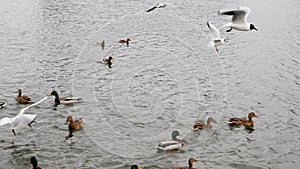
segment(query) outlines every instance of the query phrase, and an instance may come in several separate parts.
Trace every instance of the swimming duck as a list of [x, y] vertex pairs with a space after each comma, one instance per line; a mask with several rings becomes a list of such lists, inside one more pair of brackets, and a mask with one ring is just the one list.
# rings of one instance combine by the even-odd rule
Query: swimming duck
[[157, 150], [157, 152], [161, 152], [165, 151], [167, 152], [172, 150], [176, 150], [183, 147], [184, 144], [183, 143], [180, 139], [176, 138], [179, 136], [181, 136], [181, 135], [178, 130], [174, 130], [171, 135], [172, 139], [172, 141], [168, 141], [162, 142], [158, 145]]
[[110, 56], [107, 60], [106, 58], [104, 59], [103, 59], [101, 63], [107, 65], [108, 65], [109, 69], [110, 67], [111, 69], [112, 61], [114, 61], [114, 58]]
[[45, 97], [39, 101], [35, 103], [20, 110], [21, 111], [17, 114], [18, 115], [12, 118], [6, 117], [0, 120], [0, 126], [7, 124], [10, 124], [12, 127], [12, 131], [15, 136], [16, 136], [15, 129], [20, 127], [22, 126], [29, 125], [27, 126], [32, 127], [31, 124], [36, 121], [33, 120], [35, 120], [37, 115], [35, 114], [24, 114], [25, 111], [31, 107], [32, 107], [40, 103], [46, 99], [47, 99], [47, 96]]
[[6, 106], [6, 103], [4, 102], [0, 102], [0, 109]]
[[118, 42], [121, 43], [123, 43], [121, 44], [126, 43], [127, 46], [129, 46], [129, 41], [131, 41], [130, 37], [129, 39], [128, 37], [127, 40], [122, 39]]
[[167, 6], [165, 3], [158, 3], [158, 4], [147, 10], [146, 12], [149, 12], [157, 8], [163, 8]]
[[18, 94], [18, 95], [15, 100], [20, 104], [26, 104], [33, 103], [33, 102], [29, 97], [24, 95], [22, 97], [22, 90], [20, 89], [17, 90]]
[[72, 105], [76, 103], [81, 103], [82, 101], [82, 99], [78, 97], [70, 97], [60, 98], [57, 92], [58, 91], [53, 91], [47, 96], [55, 96], [55, 103], [58, 104]]
[[255, 117], [259, 118], [258, 117], [254, 112], [250, 112], [248, 115], [248, 120], [245, 118], [232, 118], [227, 121], [227, 122], [230, 126], [237, 127], [237, 126], [244, 125], [246, 129], [249, 128], [253, 128], [253, 122], [252, 118]]
[[199, 161], [197, 160], [192, 157], [192, 159], [191, 157], [188, 161], [188, 167], [176, 167], [172, 169], [194, 169], [193, 164], [193, 163]]
[[207, 116], [206, 121], [203, 125], [203, 123], [196, 122], [193, 126], [192, 130], [195, 131], [201, 130], [207, 128], [212, 128], [211, 122], [212, 123], [217, 123], [212, 117], [208, 117]]
[[42, 169], [42, 168], [38, 166], [38, 162], [36, 158], [37, 157], [31, 157], [31, 163], [33, 167], [33, 169]]
[[84, 122], [83, 118], [81, 118], [77, 120], [73, 121], [73, 117], [72, 116], [68, 116], [67, 119], [66, 123], [70, 124], [69, 125], [68, 130], [69, 130], [69, 134], [68, 138], [72, 137], [73, 136], [72, 134], [73, 132], [82, 128], [83, 128], [83, 124]]
[[132, 165], [130, 169], [142, 169], [142, 168], [135, 164], [133, 165]]

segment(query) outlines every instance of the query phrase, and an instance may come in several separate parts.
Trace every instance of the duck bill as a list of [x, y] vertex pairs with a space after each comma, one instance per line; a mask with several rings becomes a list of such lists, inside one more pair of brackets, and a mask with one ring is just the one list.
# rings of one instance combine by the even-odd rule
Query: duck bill
[[253, 28], [257, 31], [259, 30], [257, 28]]
[[138, 169], [143, 169], [140, 167], [138, 167]]

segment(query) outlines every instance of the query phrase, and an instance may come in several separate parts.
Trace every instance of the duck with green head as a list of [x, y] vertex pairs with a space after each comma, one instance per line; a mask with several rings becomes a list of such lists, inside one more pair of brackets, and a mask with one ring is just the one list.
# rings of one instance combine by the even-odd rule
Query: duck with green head
[[68, 97], [60, 98], [57, 91], [53, 91], [47, 96], [55, 96], [55, 103], [58, 104], [73, 105], [73, 104], [82, 102], [82, 99], [78, 97]]
[[163, 152], [168, 152], [173, 150], [177, 150], [183, 147], [183, 141], [176, 137], [181, 136], [183, 135], [177, 130], [175, 130], [171, 133], [172, 141], [168, 141], [162, 142], [158, 145], [157, 150], [158, 153]]

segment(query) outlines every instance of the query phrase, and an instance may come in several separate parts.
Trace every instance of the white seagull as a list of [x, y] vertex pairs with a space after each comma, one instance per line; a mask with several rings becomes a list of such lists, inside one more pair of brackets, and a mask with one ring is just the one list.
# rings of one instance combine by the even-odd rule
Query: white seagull
[[146, 12], [149, 12], [157, 8], [163, 8], [167, 6], [165, 3], [158, 3], [158, 4], [147, 10]]
[[220, 37], [220, 34], [218, 29], [213, 25], [209, 22], [207, 22], [207, 25], [211, 32], [212, 39], [209, 43], [210, 46], [214, 46], [217, 52], [218, 52], [218, 50], [217, 46], [219, 46], [223, 44], [226, 40]]
[[220, 9], [219, 14], [226, 15], [233, 15], [232, 20], [231, 22], [224, 25], [223, 27], [227, 27], [231, 28], [226, 31], [229, 32], [233, 29], [235, 29], [241, 31], [245, 31], [256, 30], [257, 32], [257, 28], [252, 24], [247, 22], [247, 18], [251, 11], [248, 7], [240, 7], [236, 9], [226, 10], [221, 10]]
[[9, 123], [12, 127], [12, 131], [14, 135], [16, 135], [15, 130], [17, 128], [21, 126], [23, 126], [27, 125], [31, 127], [32, 127], [31, 125], [34, 121], [37, 115], [35, 114], [24, 114], [25, 111], [31, 107], [36, 105], [40, 103], [46, 99], [47, 99], [47, 96], [45, 97], [39, 101], [20, 110], [20, 111], [17, 116], [12, 118], [6, 117], [0, 120], [0, 126], [1, 126], [5, 125]]

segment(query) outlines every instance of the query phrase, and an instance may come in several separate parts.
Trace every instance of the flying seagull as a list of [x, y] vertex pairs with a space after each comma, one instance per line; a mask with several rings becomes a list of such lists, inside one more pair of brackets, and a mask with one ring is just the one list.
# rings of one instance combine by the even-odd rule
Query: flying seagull
[[221, 38], [220, 35], [219, 30], [213, 25], [209, 22], [207, 22], [207, 25], [209, 29], [211, 32], [212, 39], [209, 43], [209, 45], [214, 46], [217, 52], [218, 52], [218, 50], [217, 46], [219, 46], [225, 42], [226, 40]]
[[236, 9], [226, 10], [221, 10], [220, 9], [219, 14], [224, 15], [228, 15], [233, 16], [231, 22], [224, 25], [223, 27], [229, 27], [229, 29], [225, 32], [229, 32], [233, 29], [235, 29], [241, 31], [245, 31], [256, 30], [257, 32], [257, 28], [252, 24], [247, 22], [247, 18], [251, 11], [248, 7], [240, 7]]
[[165, 3], [158, 3], [158, 4], [147, 10], [146, 12], [149, 12], [157, 8], [163, 8], [167, 6]]
[[20, 111], [17, 116], [13, 117], [14, 118], [4, 117], [4, 118], [0, 120], [0, 126], [2, 126], [9, 123], [12, 127], [12, 131], [14, 135], [16, 135], [15, 130], [17, 128], [21, 126], [23, 126], [27, 125], [31, 127], [31, 125], [34, 121], [37, 115], [35, 114], [24, 114], [25, 111], [31, 107], [37, 105], [46, 99], [47, 99], [47, 96], [45, 97], [39, 101], [20, 110]]

